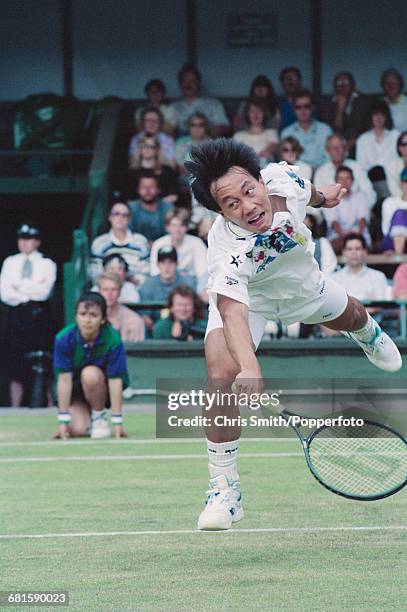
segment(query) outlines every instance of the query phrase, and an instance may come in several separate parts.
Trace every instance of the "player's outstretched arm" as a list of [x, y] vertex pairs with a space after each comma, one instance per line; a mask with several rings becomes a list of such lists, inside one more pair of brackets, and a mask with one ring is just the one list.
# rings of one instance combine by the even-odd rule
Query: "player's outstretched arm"
[[248, 307], [244, 304], [226, 296], [218, 295], [218, 308], [222, 318], [224, 327], [224, 333], [227, 346], [232, 356], [239, 366], [240, 371], [236, 378], [237, 392], [250, 394], [262, 391], [262, 375], [259, 363], [256, 357], [248, 322]]
[[318, 208], [332, 208], [338, 205], [342, 198], [346, 193], [347, 190], [339, 184], [329, 185], [331, 186], [322, 187], [317, 190], [314, 185], [311, 185], [311, 197], [308, 205]]

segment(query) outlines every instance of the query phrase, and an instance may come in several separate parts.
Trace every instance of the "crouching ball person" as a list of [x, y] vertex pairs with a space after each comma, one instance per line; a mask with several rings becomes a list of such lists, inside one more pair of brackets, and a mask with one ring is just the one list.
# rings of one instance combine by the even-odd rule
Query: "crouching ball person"
[[[322, 274], [314, 257], [314, 245], [310, 231], [303, 222], [307, 205], [319, 208], [334, 208], [346, 191], [339, 184], [316, 190], [310, 182], [297, 176], [295, 167], [282, 163], [269, 165], [260, 172], [259, 161], [251, 147], [226, 139], [217, 139], [192, 148], [189, 161], [185, 164], [190, 173], [193, 194], [199, 203], [219, 214], [208, 236], [209, 295], [210, 305], [205, 347], [209, 384], [209, 389], [230, 393], [233, 381], [239, 393], [249, 394], [262, 392], [262, 373], [255, 354], [267, 320], [279, 319], [286, 324], [301, 322], [308, 324], [322, 323], [329, 328], [340, 331], [358, 343], [368, 358], [376, 366], [391, 373], [399, 370], [402, 364], [400, 353], [393, 342], [370, 316], [362, 304], [347, 294], [343, 288]], [[240, 426], [213, 427], [206, 428], [210, 478], [209, 489], [205, 507], [198, 520], [198, 529], [226, 529], [243, 517], [242, 499], [237, 464], [237, 457]], [[228, 416], [227, 423], [238, 423], [238, 407], [233, 404], [211, 407], [212, 418], [218, 414]]]
[[62, 329], [56, 336], [54, 352], [54, 368], [57, 381], [58, 425], [54, 438], [78, 437], [90, 434], [91, 438], [110, 438], [111, 432], [107, 419], [106, 406], [111, 403], [111, 421], [116, 438], [127, 437], [123, 428], [122, 405], [122, 391], [128, 380], [125, 352], [119, 333], [106, 320], [106, 303], [104, 297], [95, 292], [89, 291], [82, 294], [76, 305], [76, 322]]

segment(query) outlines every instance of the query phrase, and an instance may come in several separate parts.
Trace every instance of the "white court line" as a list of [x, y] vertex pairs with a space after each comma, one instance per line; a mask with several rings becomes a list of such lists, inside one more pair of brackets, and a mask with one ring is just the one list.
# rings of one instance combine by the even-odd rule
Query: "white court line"
[[[40, 462], [78, 461], [115, 461], [138, 460], [170, 460], [207, 459], [204, 452], [199, 454], [174, 454], [134, 455], [107, 455], [85, 456], [59, 456], [54, 457], [50, 456], [38, 457], [0, 457], [0, 463]], [[271, 452], [267, 453], [239, 453], [239, 458], [255, 458], [278, 457], [293, 457], [302, 456], [303, 452], [295, 452], [291, 453], [287, 452], [275, 453]]]
[[108, 537], [127, 536], [175, 535], [192, 534], [228, 534], [251, 533], [300, 533], [331, 532], [384, 531], [394, 531], [407, 530], [407, 525], [376, 525], [372, 526], [352, 526], [324, 527], [320, 526], [312, 527], [253, 528], [236, 528], [231, 530], [217, 531], [200, 531], [196, 529], [172, 530], [123, 531], [101, 532], [56, 533], [40, 534], [0, 534], [0, 539], [8, 539], [12, 540], [19, 539], [76, 538]]
[[[205, 444], [205, 437], [200, 438], [164, 438], [142, 439], [127, 439], [115, 440], [117, 439], [103, 440], [77, 439], [66, 440], [30, 441], [0, 442], [0, 450], [2, 447], [17, 446], [23, 447], [28, 446], [46, 446], [77, 445], [79, 446], [107, 444], [117, 444], [121, 445], [126, 444], [167, 444], [194, 443]], [[298, 443], [297, 437], [285, 438], [273, 438], [269, 437], [253, 438], [246, 438], [244, 437], [240, 439], [243, 443], [252, 442], [294, 442]]]

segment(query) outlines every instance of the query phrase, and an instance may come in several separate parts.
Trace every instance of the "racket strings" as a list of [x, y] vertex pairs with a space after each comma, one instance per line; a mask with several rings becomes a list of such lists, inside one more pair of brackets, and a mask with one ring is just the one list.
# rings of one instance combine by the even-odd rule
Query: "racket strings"
[[358, 430], [353, 427], [351, 431], [345, 427], [327, 427], [320, 430], [313, 438], [308, 449], [308, 454], [313, 470], [319, 479], [328, 486], [346, 495], [352, 496], [371, 497], [380, 496], [401, 486], [407, 479], [407, 451], [406, 443], [399, 437], [380, 425], [366, 424]]

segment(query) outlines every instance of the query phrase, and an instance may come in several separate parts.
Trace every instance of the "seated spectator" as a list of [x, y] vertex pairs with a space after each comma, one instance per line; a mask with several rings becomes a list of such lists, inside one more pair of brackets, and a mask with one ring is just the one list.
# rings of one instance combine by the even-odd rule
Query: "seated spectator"
[[300, 71], [297, 67], [289, 66], [291, 67], [286, 67], [280, 72], [279, 79], [284, 92], [283, 95], [279, 96], [277, 100], [280, 112], [281, 118], [280, 131], [296, 122], [296, 117], [293, 105], [293, 97], [296, 92], [302, 88], [302, 76]]
[[207, 302], [206, 286], [208, 278], [207, 253], [207, 248], [203, 241], [198, 237], [187, 234], [190, 215], [188, 211], [184, 209], [170, 211], [166, 216], [166, 228], [167, 234], [153, 243], [150, 256], [150, 273], [153, 276], [159, 273], [157, 265], [157, 255], [161, 248], [167, 246], [171, 246], [175, 248], [177, 252], [178, 263], [177, 267], [180, 272], [195, 278], [197, 283], [197, 291], [203, 300]]
[[279, 156], [281, 161], [286, 161], [290, 165], [296, 166], [299, 168], [298, 175], [302, 178], [311, 180], [312, 176], [312, 167], [308, 164], [302, 161], [299, 157], [303, 151], [302, 147], [297, 139], [293, 137], [288, 137], [283, 139], [282, 139], [279, 145]]
[[132, 342], [143, 341], [145, 337], [145, 326], [142, 317], [124, 305], [119, 303], [122, 284], [121, 278], [116, 274], [110, 272], [106, 272], [98, 278], [97, 282], [98, 292], [104, 297], [107, 307], [106, 319], [119, 333], [123, 342], [132, 341]]
[[176, 140], [176, 158], [179, 172], [183, 176], [188, 174], [183, 162], [188, 158], [192, 146], [208, 138], [209, 136], [209, 124], [205, 115], [200, 112], [196, 112], [189, 117], [188, 124], [189, 135], [181, 136]]
[[333, 249], [328, 239], [320, 235], [319, 227], [315, 216], [307, 213], [304, 219], [304, 223], [311, 231], [315, 246], [314, 257], [318, 263], [321, 270], [324, 274], [328, 275], [334, 272], [337, 267], [337, 258]]
[[204, 312], [204, 307], [198, 296], [192, 288], [186, 285], [180, 285], [171, 291], [168, 300], [168, 306], [170, 314], [165, 318], [158, 320], [154, 326], [153, 335], [153, 339], [172, 339], [182, 341], [190, 341], [197, 338], [203, 338], [205, 334], [207, 322]]
[[[195, 290], [195, 280], [177, 271], [177, 264], [178, 260], [176, 248], [169, 246], [161, 248], [158, 252], [157, 257], [158, 274], [147, 279], [140, 289], [141, 302], [147, 303], [156, 302], [165, 303], [170, 293], [177, 285], [186, 284], [190, 286]], [[159, 317], [159, 312], [155, 310], [147, 310], [142, 313], [147, 330], [152, 330], [154, 323]]]
[[402, 93], [404, 88], [404, 81], [402, 76], [399, 71], [393, 68], [389, 68], [382, 73], [381, 80], [381, 84], [384, 94], [384, 99], [389, 106], [394, 126], [395, 129], [399, 131], [407, 130], [407, 97]]
[[168, 212], [173, 209], [172, 204], [165, 202], [159, 198], [160, 192], [158, 178], [153, 175], [149, 176], [141, 176], [138, 183], [138, 200], [129, 202], [131, 213], [131, 228], [133, 232], [137, 232], [146, 237], [150, 244], [155, 240], [165, 234], [165, 217]]
[[274, 157], [278, 142], [278, 135], [276, 129], [266, 129], [267, 113], [264, 103], [261, 99], [252, 99], [247, 101], [245, 108], [245, 119], [248, 126], [247, 130], [238, 131], [233, 135], [233, 139], [252, 147], [260, 159], [260, 163], [264, 167], [270, 159]]
[[352, 170], [345, 166], [340, 166], [337, 170], [335, 176], [335, 181], [347, 190], [340, 203], [336, 207], [329, 209], [324, 209], [323, 213], [328, 225], [328, 238], [331, 242], [336, 254], [339, 254], [342, 250], [344, 239], [349, 233], [357, 233], [362, 234], [367, 244], [370, 245], [371, 241], [367, 226], [370, 214], [369, 204], [365, 195], [361, 192], [352, 190], [354, 179]]
[[106, 323], [106, 302], [99, 293], [85, 292], [80, 297], [76, 305], [75, 322], [62, 329], [55, 338], [54, 357], [54, 368], [57, 378], [58, 428], [53, 438], [61, 439], [88, 435], [92, 438], [108, 438], [111, 434], [107, 419], [107, 405], [111, 404], [111, 420], [117, 438], [127, 437], [123, 428], [122, 405], [122, 391], [128, 384], [128, 377], [124, 347], [119, 334], [110, 324]]
[[394, 299], [401, 300], [407, 300], [407, 263], [403, 263], [398, 266], [394, 275], [393, 280], [393, 295]]
[[156, 176], [159, 184], [161, 199], [166, 202], [173, 203], [177, 202], [179, 195], [179, 190], [178, 175], [176, 171], [163, 163], [161, 151], [160, 143], [157, 137], [149, 136], [145, 136], [139, 140], [136, 154], [134, 162], [133, 169], [128, 171], [126, 196], [129, 201], [137, 198], [137, 190], [139, 181], [141, 176], [145, 176], [152, 175]]
[[389, 197], [384, 200], [382, 207], [382, 232], [384, 237], [381, 246], [381, 251], [393, 251], [398, 255], [404, 255], [407, 236], [407, 167], [401, 172], [400, 179], [400, 188], [402, 195], [397, 197]]
[[130, 228], [131, 214], [131, 210], [129, 204], [125, 202], [115, 202], [112, 207], [109, 214], [110, 231], [95, 238], [91, 246], [91, 256], [93, 260], [91, 263], [91, 275], [94, 280], [102, 271], [103, 258], [112, 254], [121, 254], [128, 264], [129, 269], [127, 281], [128, 280], [136, 285], [143, 283], [149, 272], [149, 250], [146, 237], [140, 233], [133, 232]]
[[168, 165], [174, 168], [176, 164], [175, 155], [175, 143], [173, 138], [162, 131], [163, 123], [163, 116], [159, 109], [152, 107], [147, 107], [142, 114], [142, 131], [134, 136], [130, 141], [129, 150], [129, 169], [136, 169], [138, 147], [139, 141], [145, 136], [157, 137], [160, 143], [163, 161]]
[[335, 179], [335, 173], [339, 167], [345, 166], [351, 169], [354, 177], [352, 186], [352, 190], [364, 193], [369, 203], [369, 207], [372, 208], [376, 201], [377, 197], [372, 184], [366, 173], [356, 161], [346, 156], [347, 151], [346, 140], [341, 134], [333, 133], [327, 138], [326, 145], [326, 150], [330, 159], [326, 162], [316, 169], [313, 182], [317, 188], [334, 183]]
[[152, 107], [159, 109], [163, 117], [162, 131], [172, 136], [174, 129], [174, 113], [170, 106], [164, 103], [166, 92], [166, 87], [162, 80], [155, 78], [148, 81], [145, 86], [144, 90], [148, 101], [147, 105], [144, 105], [135, 111], [134, 118], [135, 126], [137, 131], [143, 131], [143, 123], [142, 119], [143, 113], [147, 108]]
[[364, 171], [367, 172], [369, 177], [374, 184], [379, 196], [389, 195], [385, 182], [384, 166], [389, 162], [396, 158], [396, 145], [399, 134], [399, 131], [393, 129], [393, 124], [388, 105], [382, 100], [378, 100], [372, 104], [369, 114], [369, 119], [370, 129], [366, 132], [359, 136], [356, 142], [356, 160]]
[[344, 238], [344, 244], [342, 253], [346, 260], [346, 265], [340, 270], [333, 273], [332, 278], [339, 284], [346, 289], [347, 293], [362, 301], [366, 300], [384, 300], [388, 299], [388, 286], [386, 276], [381, 272], [366, 266], [367, 246], [365, 239], [361, 234], [351, 233]]
[[1, 349], [3, 370], [9, 381], [11, 407], [21, 407], [25, 390], [30, 384], [30, 369], [27, 354], [34, 351], [50, 351], [52, 346], [52, 333], [49, 299], [53, 291], [56, 279], [56, 264], [39, 251], [41, 240], [39, 229], [32, 224], [23, 223], [17, 232], [18, 253], [5, 259], [0, 272], [0, 298], [3, 303], [3, 319], [2, 324], [4, 331]]
[[352, 73], [343, 71], [336, 74], [333, 82], [334, 94], [325, 105], [322, 106], [320, 114], [322, 121], [330, 125], [333, 130], [344, 137], [346, 142], [348, 151], [352, 151], [355, 144], [356, 139], [364, 129], [368, 111], [366, 98], [356, 91], [356, 85]]
[[201, 74], [193, 65], [185, 64], [178, 74], [178, 81], [182, 95], [182, 99], [172, 103], [170, 107], [175, 115], [175, 125], [179, 135], [188, 135], [188, 120], [191, 115], [197, 112], [203, 113], [207, 118], [209, 122], [211, 135], [217, 137], [225, 135], [229, 128], [229, 123], [221, 102], [214, 98], [206, 97], [202, 97], [200, 92], [201, 82]]
[[[134, 284], [126, 280], [129, 273], [129, 266], [121, 254], [112, 254], [103, 258], [103, 272], [117, 274], [121, 280], [121, 290], [118, 302], [126, 304], [138, 303], [140, 300], [139, 292]], [[97, 292], [98, 289], [97, 285], [94, 285], [91, 290]]]
[[285, 128], [281, 133], [281, 137], [285, 138], [289, 136], [295, 137], [300, 143], [303, 149], [301, 156], [301, 160], [306, 162], [314, 168], [318, 167], [328, 159], [324, 148], [327, 138], [332, 132], [331, 128], [326, 124], [316, 120], [313, 117], [313, 100], [312, 93], [307, 90], [299, 90], [293, 96], [294, 111], [296, 115], [297, 121]]
[[407, 167], [407, 131], [403, 131], [398, 138], [397, 143], [397, 152], [398, 156], [384, 165], [386, 179], [388, 188], [391, 196], [401, 196], [402, 194], [400, 187], [400, 175], [403, 169]]
[[280, 112], [278, 106], [275, 92], [271, 82], [265, 75], [258, 75], [252, 82], [249, 93], [248, 99], [242, 101], [233, 120], [233, 128], [235, 132], [249, 129], [249, 124], [246, 119], [247, 109], [247, 101], [255, 99], [261, 99], [266, 113], [266, 122], [264, 126], [267, 129], [278, 130], [280, 126], [281, 120]]

